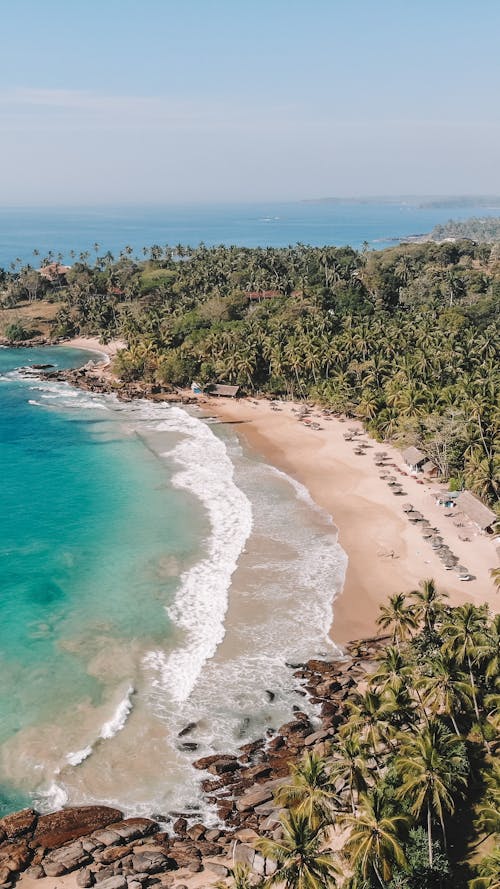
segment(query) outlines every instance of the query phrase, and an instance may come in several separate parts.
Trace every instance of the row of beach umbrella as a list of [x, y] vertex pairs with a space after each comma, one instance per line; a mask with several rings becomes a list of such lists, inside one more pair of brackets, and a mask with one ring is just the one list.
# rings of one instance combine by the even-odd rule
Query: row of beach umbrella
[[464, 566], [459, 564], [458, 558], [444, 541], [437, 528], [432, 528], [429, 521], [417, 510], [409, 503], [403, 504], [403, 510], [410, 522], [420, 524], [423, 538], [430, 544], [442, 562], [446, 570], [455, 570], [459, 575], [461, 579], [469, 579], [469, 570]]

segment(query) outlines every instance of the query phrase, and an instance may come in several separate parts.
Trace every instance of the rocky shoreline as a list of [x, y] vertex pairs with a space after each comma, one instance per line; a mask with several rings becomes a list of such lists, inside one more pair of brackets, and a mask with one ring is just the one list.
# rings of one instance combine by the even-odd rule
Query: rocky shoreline
[[178, 403], [186, 405], [199, 403], [200, 399], [178, 389], [163, 387], [157, 384], [150, 384], [143, 382], [124, 382], [113, 376], [107, 366], [99, 362], [90, 361], [81, 368], [58, 371], [47, 366], [29, 366], [23, 370], [26, 375], [36, 374], [37, 378], [45, 380], [64, 382], [83, 390], [96, 394], [113, 394], [121, 401], [127, 402], [140, 398], [158, 402]]
[[[287, 779], [290, 765], [299, 761], [307, 750], [324, 755], [347, 716], [346, 702], [352, 690], [363, 686], [366, 675], [372, 671], [374, 656], [386, 639], [377, 638], [350, 643], [343, 658], [331, 661], [311, 660], [304, 664], [289, 665], [297, 681], [297, 693], [315, 705], [314, 723], [298, 706], [294, 707], [293, 719], [276, 731], [269, 729], [265, 736], [239, 748], [238, 756], [216, 754], [195, 761], [193, 765], [200, 773], [200, 783], [207, 802], [216, 808], [220, 820], [216, 828], [192, 822], [192, 813], [172, 813], [166, 818], [124, 818], [119, 810], [103, 806], [86, 806], [67, 808], [51, 814], [39, 814], [30, 808], [5, 816], [0, 822], [0, 889], [10, 889], [21, 875], [34, 879], [57, 877], [76, 872], [77, 885], [85, 889], [94, 885], [102, 889], [139, 889], [155, 885], [181, 889], [196, 874], [204, 872], [208, 884], [227, 875], [234, 862], [246, 863], [256, 875], [270, 875], [275, 865], [255, 851], [254, 842], [258, 836], [280, 837], [279, 810], [273, 798], [275, 789]], [[338, 796], [347, 798], [348, 787], [340, 781], [335, 789]], [[181, 731], [182, 738], [189, 735], [192, 725]]]

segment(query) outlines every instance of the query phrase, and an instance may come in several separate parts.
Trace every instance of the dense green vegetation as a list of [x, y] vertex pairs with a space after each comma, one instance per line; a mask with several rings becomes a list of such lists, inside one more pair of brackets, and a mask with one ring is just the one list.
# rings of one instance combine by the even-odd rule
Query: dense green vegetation
[[[367, 674], [366, 689], [354, 689], [346, 701], [348, 718], [339, 731], [338, 740], [322, 755], [307, 753], [300, 764], [292, 769], [289, 782], [278, 789], [275, 803], [284, 807], [279, 834], [257, 840], [257, 849], [277, 862], [277, 873], [258, 885], [280, 885], [293, 889], [325, 889], [336, 886], [357, 889], [442, 889], [469, 886], [473, 889], [498, 889], [500, 852], [500, 770], [497, 756], [500, 736], [500, 691], [498, 665], [500, 638], [500, 615], [492, 620], [486, 607], [449, 607], [430, 579], [408, 596], [393, 596], [381, 611], [379, 623], [392, 634], [392, 643], [381, 647], [374, 669]], [[231, 882], [242, 889], [254, 885], [240, 865]]]
[[499, 335], [500, 247], [465, 242], [409, 245], [374, 253], [346, 248], [296, 246], [284, 249], [153, 247], [144, 250], [145, 259], [135, 260], [129, 247], [116, 259], [110, 254], [82, 254], [66, 275], [57, 273], [50, 282], [29, 268], [13, 268], [0, 274], [3, 304], [10, 307], [44, 298], [63, 300], [54, 328], [54, 335], [97, 334], [106, 339], [123, 336], [129, 347], [118, 355], [115, 369], [124, 381], [141, 380], [163, 386], [222, 381], [240, 384], [246, 391], [317, 400], [338, 412], [361, 418], [374, 436], [421, 447], [456, 487], [466, 485], [495, 505], [500, 493]]
[[441, 241], [447, 238], [451, 238], [462, 239], [467, 238], [479, 243], [487, 243], [500, 240], [500, 217], [473, 217], [464, 221], [459, 221], [449, 220], [445, 225], [438, 225], [434, 227], [430, 235], [433, 240]]

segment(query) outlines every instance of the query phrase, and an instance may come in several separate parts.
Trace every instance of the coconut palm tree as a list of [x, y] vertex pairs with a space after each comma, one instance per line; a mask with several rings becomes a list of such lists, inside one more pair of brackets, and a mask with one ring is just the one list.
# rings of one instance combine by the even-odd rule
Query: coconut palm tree
[[493, 580], [495, 586], [496, 586], [497, 590], [500, 590], [500, 567], [496, 568], [489, 571]]
[[399, 647], [389, 646], [381, 654], [377, 659], [379, 665], [376, 671], [371, 675], [371, 683], [379, 691], [383, 693], [388, 688], [394, 691], [398, 691], [402, 686], [406, 685], [407, 678], [411, 672], [411, 668], [400, 652]]
[[367, 748], [356, 733], [352, 732], [343, 739], [338, 741], [332, 749], [328, 764], [330, 777], [332, 782], [339, 781], [348, 785], [350, 803], [353, 815], [355, 812], [355, 800], [359, 793], [367, 789], [369, 782], [369, 770], [367, 764]]
[[392, 641], [399, 649], [400, 643], [408, 639], [412, 631], [417, 627], [418, 623], [413, 608], [405, 604], [406, 600], [404, 594], [398, 593], [389, 597], [389, 604], [381, 606], [377, 624], [384, 629], [388, 629], [392, 631]]
[[370, 796], [362, 793], [356, 814], [344, 814], [341, 820], [344, 825], [350, 828], [349, 836], [343, 848], [343, 853], [346, 854], [352, 867], [359, 870], [365, 881], [374, 876], [383, 888], [391, 877], [394, 865], [405, 866], [405, 856], [400, 840], [401, 834], [408, 825], [408, 818], [403, 815], [389, 815], [384, 812], [381, 796], [377, 794]]
[[376, 765], [376, 771], [381, 774], [377, 760], [377, 754], [386, 743], [389, 732], [389, 724], [388, 717], [392, 712], [392, 705], [377, 692], [368, 689], [364, 694], [356, 693], [351, 700], [346, 702], [350, 715], [349, 719], [340, 734], [344, 737], [350, 734], [352, 730], [360, 733], [370, 744]]
[[419, 585], [421, 589], [413, 591], [410, 595], [415, 602], [417, 616], [422, 622], [424, 626], [429, 632], [433, 632], [437, 618], [442, 614], [444, 606], [444, 599], [448, 597], [446, 593], [439, 593], [433, 579], [425, 579]]
[[442, 632], [445, 639], [444, 650], [452, 656], [459, 665], [467, 665], [471, 686], [474, 709], [478, 723], [480, 723], [480, 717], [477, 699], [477, 689], [473, 672], [473, 664], [477, 659], [479, 653], [484, 647], [487, 642], [486, 630], [487, 626], [487, 610], [483, 607], [479, 608], [469, 603], [467, 603], [454, 609], [450, 617], [442, 626]]
[[459, 791], [467, 785], [466, 770], [463, 745], [457, 737], [453, 735], [439, 722], [435, 720], [417, 734], [409, 738], [403, 737], [401, 744], [401, 754], [396, 758], [395, 767], [400, 776], [401, 784], [396, 793], [397, 798], [410, 800], [412, 814], [418, 819], [425, 810], [427, 818], [428, 847], [429, 865], [433, 865], [432, 834], [432, 822], [433, 816], [437, 817], [441, 826], [443, 837], [446, 844], [445, 814], [454, 812], [455, 806], [455, 799]]
[[268, 887], [278, 885], [288, 889], [327, 889], [336, 885], [334, 877], [340, 872], [335, 856], [330, 851], [322, 851], [325, 841], [324, 827], [316, 822], [311, 822], [307, 816], [292, 810], [280, 817], [284, 837], [279, 840], [260, 838], [256, 841], [256, 847], [265, 857], [274, 860], [277, 866], [275, 873], [266, 879], [264, 885]]
[[[228, 868], [228, 878], [230, 881], [230, 889], [257, 889], [257, 887], [262, 885], [262, 880], [255, 881], [248, 866], [237, 861], [231, 868]], [[215, 889], [229, 889], [228, 884], [225, 879], [215, 883]]]
[[298, 814], [302, 814], [308, 817], [311, 822], [325, 823], [332, 820], [335, 800], [335, 795], [325, 760], [314, 752], [306, 752], [300, 762], [291, 766], [291, 782], [279, 787], [275, 794], [275, 801], [281, 806], [292, 809]]
[[500, 845], [498, 845], [491, 854], [484, 858], [477, 867], [480, 876], [474, 879], [469, 882], [469, 889], [500, 889]]
[[468, 679], [467, 675], [457, 670], [456, 662], [445, 653], [441, 652], [433, 659], [416, 680], [415, 684], [416, 688], [421, 694], [424, 705], [428, 707], [434, 715], [443, 715], [449, 718], [457, 735], [461, 734], [455, 717], [465, 708], [466, 710], [472, 707], [472, 688]]

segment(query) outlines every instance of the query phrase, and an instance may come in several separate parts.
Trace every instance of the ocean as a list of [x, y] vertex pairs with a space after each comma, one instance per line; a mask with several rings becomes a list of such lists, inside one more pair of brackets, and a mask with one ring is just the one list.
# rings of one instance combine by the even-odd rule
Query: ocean
[[284, 247], [299, 242], [315, 246], [348, 244], [359, 249], [366, 240], [372, 249], [380, 249], [408, 236], [428, 233], [437, 224], [453, 219], [464, 219], [474, 215], [500, 215], [500, 207], [474, 207], [470, 203], [452, 207], [420, 207], [417, 202], [339, 203], [323, 203], [305, 202], [213, 205], [55, 208], [0, 208], [0, 267], [8, 268], [17, 259], [37, 267], [40, 261], [50, 250], [70, 264], [73, 260], [72, 251], [76, 254], [87, 251], [94, 257], [94, 244], [98, 244], [99, 256], [109, 250], [116, 254], [126, 246], [131, 246], [134, 254], [143, 258], [142, 248], [154, 244], [174, 246], [178, 244], [196, 246], [202, 242], [209, 246], [224, 244], [228, 245]]
[[[115, 804], [128, 813], [151, 814], [191, 808], [196, 815], [201, 804], [191, 759], [216, 751], [228, 751], [289, 719], [297, 699], [288, 662], [336, 651], [328, 636], [334, 597], [341, 590], [347, 562], [331, 518], [318, 509], [299, 484], [266, 464], [241, 444], [231, 427], [206, 418], [196, 410], [139, 401], [130, 404], [20, 374], [20, 366], [49, 363], [61, 368], [84, 364], [93, 355], [62, 347], [35, 349], [0, 349], [0, 464], [2, 468], [0, 627], [0, 813], [31, 803], [46, 812], [66, 803], [101, 802]], [[139, 257], [149, 244], [230, 244], [280, 246], [296, 243], [382, 247], [398, 238], [429, 231], [436, 223], [473, 214], [474, 207], [421, 209], [411, 204], [268, 204], [242, 206], [97, 209], [4, 209], [0, 211], [0, 267], [18, 259], [36, 265], [49, 249], [71, 263], [71, 251], [117, 252], [128, 244]], [[190, 723], [196, 724], [187, 737], [197, 751], [185, 750], [180, 732]]]
[[[2, 466], [0, 636], [0, 804], [4, 812], [29, 803], [46, 812], [66, 803], [103, 802], [117, 805], [129, 814], [163, 813], [202, 806], [190, 760], [217, 750], [228, 751], [288, 719], [297, 700], [287, 662], [336, 651], [328, 637], [333, 597], [341, 589], [347, 561], [330, 518], [314, 505], [303, 488], [244, 448], [230, 427], [204, 417], [198, 410], [141, 401], [127, 404], [20, 373], [20, 366], [49, 363], [60, 368], [82, 364], [94, 355], [62, 347], [36, 349], [0, 349], [0, 458]], [[180, 734], [189, 722], [197, 724], [186, 740], [197, 745], [196, 752], [184, 750]]]

